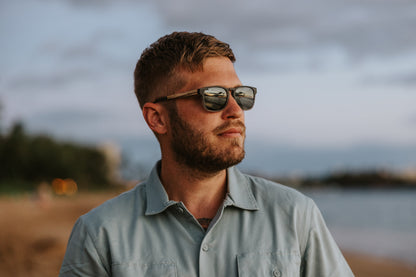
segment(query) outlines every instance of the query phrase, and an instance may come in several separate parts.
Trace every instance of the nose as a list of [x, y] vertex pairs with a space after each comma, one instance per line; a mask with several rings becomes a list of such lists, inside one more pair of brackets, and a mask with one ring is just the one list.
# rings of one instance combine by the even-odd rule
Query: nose
[[229, 96], [227, 105], [222, 112], [222, 116], [224, 119], [228, 119], [243, 118], [244, 116], [244, 112], [233, 97], [230, 92]]

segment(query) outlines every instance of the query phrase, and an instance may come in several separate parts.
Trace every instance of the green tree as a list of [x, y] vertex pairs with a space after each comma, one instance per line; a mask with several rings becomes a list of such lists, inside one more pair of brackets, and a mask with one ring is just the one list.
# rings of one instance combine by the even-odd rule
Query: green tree
[[74, 179], [80, 188], [105, 188], [112, 184], [114, 180], [110, 180], [107, 173], [109, 168], [103, 153], [93, 147], [84, 146], [66, 142], [59, 142], [45, 135], [30, 135], [26, 134], [22, 123], [18, 122], [13, 125], [9, 133], [0, 137], [0, 180], [0, 185], [10, 183], [28, 186], [33, 188], [43, 181], [50, 182], [56, 178], [60, 178], [64, 179], [69, 178]]

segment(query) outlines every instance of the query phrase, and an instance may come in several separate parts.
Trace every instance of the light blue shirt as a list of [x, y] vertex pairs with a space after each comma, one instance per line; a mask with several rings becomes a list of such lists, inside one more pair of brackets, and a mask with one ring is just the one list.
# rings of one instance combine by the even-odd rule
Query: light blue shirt
[[227, 170], [228, 194], [206, 232], [187, 210], [183, 203], [169, 200], [165, 190], [159, 179], [157, 165], [153, 169], [148, 179], [131, 190], [105, 203], [79, 218], [73, 229], [59, 276], [192, 276], [223, 277], [242, 276], [311, 276], [315, 277], [336, 276], [354, 276], [329, 232], [318, 209], [312, 200], [292, 189], [261, 178], [244, 175], [234, 167]]

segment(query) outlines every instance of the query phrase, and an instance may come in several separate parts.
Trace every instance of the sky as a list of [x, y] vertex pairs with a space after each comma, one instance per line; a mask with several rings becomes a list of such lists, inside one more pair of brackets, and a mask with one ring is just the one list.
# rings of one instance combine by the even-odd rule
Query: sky
[[413, 30], [416, 25], [416, 2], [411, 0], [317, 0], [203, 1], [181, 0], [173, 1], [39, 0], [12, 1], [0, 0], [0, 79], [1, 127], [6, 130], [14, 121], [23, 120], [27, 129], [34, 133], [46, 133], [61, 139], [92, 143], [114, 142], [138, 160], [152, 164], [159, 154], [157, 144], [142, 118], [138, 104], [133, 92], [133, 70], [142, 51], [160, 37], [173, 31], [200, 31], [211, 34], [230, 44], [237, 57], [235, 67], [242, 83], [258, 87], [255, 109], [246, 112], [247, 138], [247, 157], [243, 166], [248, 170], [264, 170], [267, 174], [280, 173], [319, 172], [351, 167], [394, 167], [402, 169], [416, 168], [416, 37]]

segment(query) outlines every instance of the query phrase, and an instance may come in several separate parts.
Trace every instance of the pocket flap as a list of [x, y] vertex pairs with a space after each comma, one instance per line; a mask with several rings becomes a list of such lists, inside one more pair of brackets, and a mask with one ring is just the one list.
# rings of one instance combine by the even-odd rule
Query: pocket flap
[[125, 263], [114, 265], [112, 267], [112, 272], [114, 276], [127, 276], [131, 277], [142, 276], [153, 276], [157, 277], [164, 276], [169, 276], [176, 277], [177, 273], [176, 264], [172, 261], [162, 261], [164, 262], [136, 263]]
[[286, 276], [300, 276], [300, 255], [296, 252], [291, 252], [287, 253], [281, 252], [252, 252], [243, 254], [237, 256], [238, 270], [238, 276], [242, 277], [263, 276], [283, 277]]

